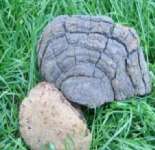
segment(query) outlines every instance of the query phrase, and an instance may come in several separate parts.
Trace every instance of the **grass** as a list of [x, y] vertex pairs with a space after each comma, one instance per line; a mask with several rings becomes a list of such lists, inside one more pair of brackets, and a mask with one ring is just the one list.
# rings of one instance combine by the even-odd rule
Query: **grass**
[[0, 0], [0, 150], [27, 150], [28, 148], [21, 138], [19, 133], [18, 116], [19, 106], [22, 100], [27, 93], [40, 79], [37, 67], [36, 58], [36, 43], [41, 32], [46, 23], [56, 16], [64, 14], [76, 14], [107, 15], [112, 17], [115, 21], [135, 28], [140, 36], [141, 44], [144, 49], [144, 52], [149, 66], [153, 84], [152, 91], [149, 95], [140, 98], [136, 97], [128, 100], [125, 102], [115, 102], [103, 106], [95, 110], [85, 110], [85, 114], [89, 127], [93, 134], [93, 138], [91, 146], [91, 150], [155, 150], [155, 71], [155, 0]]

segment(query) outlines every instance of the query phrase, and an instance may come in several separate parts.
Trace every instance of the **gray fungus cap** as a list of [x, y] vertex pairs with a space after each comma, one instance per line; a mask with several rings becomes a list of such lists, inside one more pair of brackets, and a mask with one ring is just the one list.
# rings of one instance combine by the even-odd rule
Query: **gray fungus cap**
[[137, 95], [144, 95], [150, 92], [151, 86], [148, 69], [144, 57], [143, 52], [140, 47], [138, 35], [134, 29], [113, 22], [111, 18], [104, 16], [84, 16], [76, 15], [70, 16], [64, 15], [56, 18], [45, 27], [38, 45], [38, 60], [39, 68], [43, 78], [47, 81], [55, 84], [57, 88], [61, 90], [65, 97], [70, 101], [93, 108], [97, 107], [107, 102], [115, 100], [122, 100]]

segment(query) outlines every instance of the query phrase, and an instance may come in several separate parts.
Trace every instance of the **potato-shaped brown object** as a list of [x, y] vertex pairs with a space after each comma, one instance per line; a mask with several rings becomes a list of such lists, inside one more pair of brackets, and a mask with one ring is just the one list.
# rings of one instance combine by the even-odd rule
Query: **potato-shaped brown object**
[[78, 16], [59, 16], [49, 23], [45, 28], [38, 45], [38, 61], [40, 70], [42, 75], [46, 81], [53, 83], [61, 90], [67, 99], [76, 103], [90, 107], [96, 107], [108, 102], [115, 100], [122, 100], [137, 95], [144, 95], [150, 92], [151, 88], [149, 73], [144, 57], [143, 52], [140, 47], [139, 38], [136, 32], [133, 28], [127, 27], [113, 22], [112, 19], [105, 16]]
[[24, 100], [21, 105], [19, 118], [20, 120], [20, 131], [22, 136], [25, 141], [30, 147], [31, 149], [36, 150], [41, 150], [53, 144], [56, 148], [56, 150], [88, 150], [91, 140], [91, 134], [88, 129], [83, 117], [79, 110], [75, 109], [53, 85], [43, 82], [37, 85], [36, 87], [31, 90], [28, 96]]

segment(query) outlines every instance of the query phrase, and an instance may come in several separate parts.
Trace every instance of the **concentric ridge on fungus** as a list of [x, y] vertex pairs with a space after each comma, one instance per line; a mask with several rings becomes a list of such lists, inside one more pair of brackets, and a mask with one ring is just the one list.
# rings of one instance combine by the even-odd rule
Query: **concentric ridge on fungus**
[[78, 16], [60, 16], [56, 18], [46, 26], [44, 30], [38, 45], [38, 61], [40, 70], [42, 75], [47, 81], [55, 84], [63, 93], [68, 100], [91, 107], [96, 107], [102, 105], [103, 103], [115, 100], [121, 100], [136, 95], [143, 95], [149, 93], [151, 89], [149, 74], [142, 50], [140, 48], [138, 36], [134, 29], [118, 24], [114, 23], [111, 18], [104, 16]]

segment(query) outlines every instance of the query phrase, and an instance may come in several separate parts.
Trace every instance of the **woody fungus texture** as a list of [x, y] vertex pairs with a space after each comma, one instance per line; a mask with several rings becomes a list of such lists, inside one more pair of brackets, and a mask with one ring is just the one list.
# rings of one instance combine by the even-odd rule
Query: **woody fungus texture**
[[122, 100], [137, 95], [144, 95], [150, 92], [151, 88], [149, 75], [146, 62], [145, 61], [142, 49], [141, 49], [138, 36], [136, 32], [133, 28], [127, 27], [113, 22], [111, 18], [104, 16], [59, 16], [52, 21], [45, 27], [40, 39], [37, 50], [38, 54], [38, 60], [39, 68], [43, 78], [50, 83], [52, 83], [60, 90], [68, 100], [76, 103], [90, 107], [96, 107], [108, 102], [115, 100]]
[[20, 107], [19, 120], [20, 118], [20, 131], [22, 136], [25, 141], [30, 147], [33, 150], [49, 150], [51, 146], [56, 148], [54, 150], [89, 150], [89, 146], [91, 141], [91, 137], [92, 137], [90, 132], [87, 128], [87, 126], [83, 117], [78, 109], [74, 108], [54, 86], [54, 85], [48, 83], [42, 82], [32, 89], [27, 97], [23, 101]]

